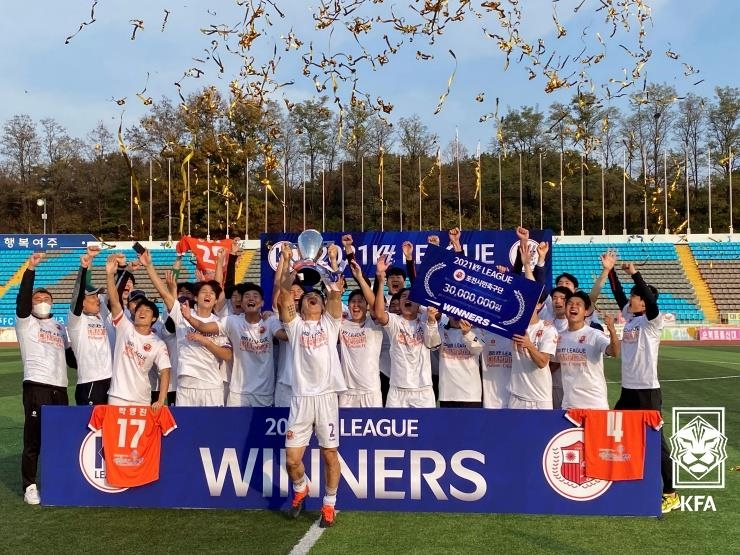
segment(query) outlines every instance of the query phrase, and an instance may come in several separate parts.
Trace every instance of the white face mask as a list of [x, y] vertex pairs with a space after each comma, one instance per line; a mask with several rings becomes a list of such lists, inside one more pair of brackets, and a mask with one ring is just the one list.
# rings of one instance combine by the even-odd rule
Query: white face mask
[[32, 313], [36, 316], [40, 318], [45, 318], [49, 316], [51, 312], [52, 306], [46, 302], [42, 302], [37, 304], [33, 305]]

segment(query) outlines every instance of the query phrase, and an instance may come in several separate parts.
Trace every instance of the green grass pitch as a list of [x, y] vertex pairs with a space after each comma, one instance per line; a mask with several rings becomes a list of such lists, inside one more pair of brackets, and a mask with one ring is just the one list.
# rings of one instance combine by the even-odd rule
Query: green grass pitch
[[[664, 413], [669, 431], [672, 406], [722, 406], [726, 408], [727, 462], [726, 488], [719, 490], [682, 490], [683, 495], [712, 495], [717, 512], [673, 512], [662, 519], [610, 517], [568, 517], [513, 515], [340, 512], [335, 527], [325, 532], [310, 553], [322, 554], [377, 554], [524, 553], [610, 554], [615, 553], [685, 553], [692, 554], [740, 553], [740, 473], [728, 470], [740, 463], [740, 347], [703, 347], [663, 345], [661, 349], [660, 370], [665, 406]], [[20, 488], [20, 458], [23, 416], [21, 398], [22, 369], [17, 348], [1, 348], [0, 353], [0, 532], [6, 553], [237, 553], [288, 554], [319, 515], [310, 512], [296, 521], [288, 521], [282, 514], [266, 511], [120, 509], [33, 507], [24, 504]], [[610, 402], [613, 406], [619, 391], [618, 361], [607, 361]]]

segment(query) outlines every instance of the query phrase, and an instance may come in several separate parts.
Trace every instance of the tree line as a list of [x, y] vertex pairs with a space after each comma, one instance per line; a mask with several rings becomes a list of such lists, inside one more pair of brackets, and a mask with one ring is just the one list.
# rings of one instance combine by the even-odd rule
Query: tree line
[[[489, 143], [473, 154], [454, 138], [443, 144], [418, 114], [392, 122], [358, 102], [345, 112], [335, 111], [326, 95], [295, 103], [257, 102], [234, 90], [226, 96], [210, 86], [176, 104], [166, 97], [151, 104], [149, 113], [129, 129], [110, 130], [101, 121], [85, 138], [74, 138], [52, 117], [35, 122], [27, 115], [17, 115], [4, 123], [0, 137], [0, 181], [7, 202], [0, 204], [0, 227], [4, 233], [41, 232], [41, 210], [48, 210], [48, 233], [90, 233], [108, 239], [167, 238], [170, 228], [176, 239], [182, 232], [200, 236], [244, 235], [247, 224], [250, 239], [262, 231], [297, 230], [307, 227], [334, 229], [438, 229], [460, 224], [465, 228], [549, 227], [557, 233], [584, 234], [654, 233], [706, 233], [710, 227], [721, 233], [731, 226], [732, 180], [740, 138], [740, 88], [717, 87], [711, 99], [692, 94], [680, 97], [670, 85], [654, 84], [632, 95], [621, 110], [590, 94], [575, 94], [568, 104], [554, 102], [543, 112], [536, 105], [513, 108], [495, 120]], [[149, 229], [150, 182], [152, 225]], [[36, 205], [39, 198], [46, 199], [46, 207]]]

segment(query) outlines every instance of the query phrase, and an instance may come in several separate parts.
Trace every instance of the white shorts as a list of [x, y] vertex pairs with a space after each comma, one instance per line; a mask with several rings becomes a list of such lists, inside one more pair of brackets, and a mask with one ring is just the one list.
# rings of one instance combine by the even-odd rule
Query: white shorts
[[347, 391], [339, 394], [339, 407], [370, 408], [382, 407], [382, 396], [380, 391], [375, 392], [355, 391]]
[[290, 407], [292, 398], [292, 387], [277, 381], [276, 385], [274, 397], [274, 407]]
[[181, 407], [192, 406], [190, 407], [205, 406], [211, 406], [220, 407], [224, 406], [224, 391], [222, 387], [214, 389], [200, 389], [178, 386], [177, 393], [177, 406]]
[[395, 386], [391, 385], [387, 396], [386, 405], [387, 408], [436, 408], [436, 402], [432, 386], [416, 389], [402, 389]]
[[339, 446], [339, 428], [338, 395], [334, 392], [316, 396], [294, 396], [291, 401], [285, 447], [304, 447], [308, 445], [313, 431], [315, 431], [320, 448], [335, 448]]
[[552, 410], [552, 400], [540, 401], [526, 400], [513, 394], [510, 394], [508, 408], [513, 409], [526, 409], [530, 410], [535, 409], [539, 409]]
[[244, 393], [230, 392], [228, 398], [226, 406], [231, 407], [269, 407], [273, 406], [273, 396], [256, 395], [248, 393]]

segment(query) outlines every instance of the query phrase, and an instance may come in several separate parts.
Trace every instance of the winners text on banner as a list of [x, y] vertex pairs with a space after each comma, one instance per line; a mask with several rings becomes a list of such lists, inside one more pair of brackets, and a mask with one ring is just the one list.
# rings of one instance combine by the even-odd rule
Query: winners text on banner
[[[337, 506], [340, 510], [660, 516], [661, 487], [659, 458], [660, 434], [651, 428], [646, 431], [645, 471], [643, 480], [607, 481], [589, 478], [584, 471], [584, 432], [568, 421], [561, 410], [387, 409], [341, 409], [339, 426], [341, 475]], [[285, 469], [285, 438], [288, 410], [284, 408], [171, 408], [178, 429], [162, 439], [159, 479], [143, 487], [113, 488], [107, 481], [100, 433], [86, 428], [93, 408], [44, 406], [42, 424], [41, 480], [45, 505], [257, 509], [287, 510], [291, 485]], [[319, 510], [323, 491], [320, 450], [313, 439], [304, 460], [311, 487], [307, 509]]]

